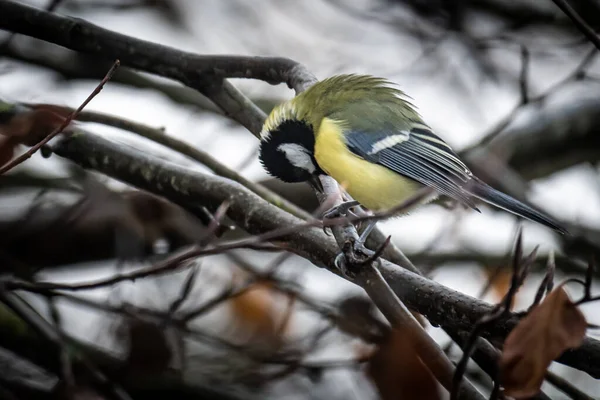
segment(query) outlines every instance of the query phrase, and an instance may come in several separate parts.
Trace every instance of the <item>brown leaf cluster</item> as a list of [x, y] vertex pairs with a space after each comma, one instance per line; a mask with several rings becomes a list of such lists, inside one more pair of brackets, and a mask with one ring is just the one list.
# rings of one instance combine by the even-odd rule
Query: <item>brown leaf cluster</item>
[[0, 167], [13, 159], [15, 147], [20, 144], [28, 146], [33, 146], [51, 133], [63, 123], [70, 112], [66, 109], [58, 106], [43, 104], [33, 105], [28, 107], [22, 106], [13, 106], [0, 103]]
[[408, 400], [437, 400], [442, 398], [436, 379], [431, 372], [419, 357], [416, 351], [416, 346], [410, 334], [402, 330], [394, 329], [379, 345], [368, 364], [368, 375], [376, 385], [382, 400], [395, 400], [399, 399]]
[[584, 339], [587, 323], [585, 318], [581, 311], [572, 303], [563, 287], [558, 287], [547, 296], [542, 303], [537, 306], [525, 317], [518, 324], [507, 337], [500, 362], [500, 373], [501, 381], [507, 395], [520, 399], [532, 397], [538, 393], [543, 382], [545, 373], [551, 362], [562, 354], [566, 349], [578, 347]]

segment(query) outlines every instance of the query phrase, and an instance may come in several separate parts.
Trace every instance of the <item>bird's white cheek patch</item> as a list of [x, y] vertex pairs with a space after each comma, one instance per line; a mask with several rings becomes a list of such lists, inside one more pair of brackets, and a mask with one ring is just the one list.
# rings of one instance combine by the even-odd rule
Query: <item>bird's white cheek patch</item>
[[288, 161], [294, 166], [298, 168], [304, 169], [310, 173], [313, 173], [317, 170], [312, 160], [308, 150], [300, 144], [292, 143], [287, 143], [280, 145], [277, 149], [285, 154]]
[[371, 149], [368, 154], [371, 155], [375, 154], [385, 149], [390, 148], [409, 139], [409, 133], [404, 131], [399, 134], [391, 135], [383, 139], [378, 141], [373, 144]]

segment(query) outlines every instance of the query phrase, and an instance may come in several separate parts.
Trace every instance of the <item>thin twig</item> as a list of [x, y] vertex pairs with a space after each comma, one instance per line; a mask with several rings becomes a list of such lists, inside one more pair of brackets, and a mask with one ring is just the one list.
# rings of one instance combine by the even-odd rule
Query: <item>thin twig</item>
[[574, 279], [569, 279], [564, 283], [574, 281], [583, 285], [584, 291], [582, 298], [574, 303], [577, 306], [583, 304], [600, 300], [600, 295], [593, 296], [591, 287], [595, 268], [595, 259], [592, 255], [589, 260], [587, 271], [586, 269], [585, 281], [582, 281]]
[[573, 23], [598, 50], [600, 50], [600, 39], [592, 27], [589, 26], [585, 21], [572, 7], [566, 0], [552, 0], [563, 12], [563, 13], [569, 17]]
[[529, 83], [530, 55], [528, 48], [525, 45], [521, 45], [521, 70], [520, 74], [519, 81], [521, 100], [521, 104], [527, 104], [529, 101], [529, 89], [528, 91]]
[[43, 139], [32, 147], [22, 155], [17, 157], [5, 165], [0, 168], [0, 176], [28, 159], [42, 147], [55, 137], [64, 131], [64, 130], [91, 101], [94, 97], [100, 93], [104, 86], [110, 79], [120, 64], [120, 60], [116, 60], [106, 75], [94, 90], [76, 110], [69, 114], [60, 126], [54, 130]]
[[64, 332], [62, 328], [61, 317], [56, 304], [54, 297], [47, 297], [51, 317], [58, 335], [58, 343], [60, 351], [60, 375], [64, 381], [66, 398], [69, 400], [75, 400], [75, 388], [76, 383], [73, 371], [70, 354], [67, 346]]
[[219, 294], [211, 299], [189, 311], [185, 312], [183, 316], [177, 318], [177, 320], [186, 323], [208, 312], [226, 301], [231, 300], [244, 294], [253, 289], [257, 279], [253, 277], [243, 284], [236, 288], [232, 285], [226, 288]]
[[592, 396], [589, 396], [583, 392], [578, 388], [566, 379], [565, 379], [550, 371], [547, 371], [545, 375], [545, 380], [562, 392], [574, 400], [593, 400]]
[[463, 348], [463, 355], [456, 367], [454, 378], [454, 388], [451, 393], [451, 400], [456, 400], [458, 395], [457, 389], [465, 373], [468, 362], [472, 354], [475, 349], [477, 340], [483, 330], [489, 325], [510, 312], [514, 297], [522, 284], [527, 274], [527, 270], [532, 263], [535, 256], [536, 250], [533, 251], [527, 258], [523, 259], [522, 254], [522, 228], [519, 226], [512, 265], [513, 271], [510, 286], [508, 292], [501, 301], [488, 313], [479, 319], [473, 328]]
[[543, 297], [552, 291], [554, 284], [555, 264], [554, 257], [554, 253], [555, 252], [551, 251], [548, 259], [545, 276], [539, 286], [532, 304], [527, 311], [530, 311], [540, 303]]
[[194, 286], [196, 279], [197, 274], [200, 269], [200, 265], [196, 265], [190, 270], [182, 287], [180, 291], [180, 295], [171, 304], [168, 311], [169, 315], [174, 316], [182, 305], [190, 295]]
[[200, 246], [204, 247], [212, 243], [216, 239], [218, 235], [218, 231], [222, 226], [222, 221], [226, 215], [228, 209], [230, 205], [229, 201], [225, 200], [219, 206], [212, 217], [207, 227], [203, 236], [198, 242]]
[[[482, 138], [475, 144], [466, 148], [459, 152], [460, 155], [467, 157], [476, 150], [483, 148], [487, 145], [508, 127], [517, 115], [525, 105], [533, 105], [542, 103], [551, 95], [561, 88], [565, 86], [569, 83], [580, 79], [585, 70], [592, 62], [596, 57], [598, 53], [596, 49], [592, 48], [583, 58], [579, 64], [562, 80], [554, 84], [544, 92], [536, 96], [527, 96], [527, 102], [523, 102], [524, 98], [521, 91], [521, 96], [520, 100], [508, 113], [508, 114], [482, 135]], [[523, 60], [522, 63], [521, 76], [526, 73], [525, 68], [529, 64]], [[521, 77], [520, 84], [521, 90], [523, 87], [523, 81]]]

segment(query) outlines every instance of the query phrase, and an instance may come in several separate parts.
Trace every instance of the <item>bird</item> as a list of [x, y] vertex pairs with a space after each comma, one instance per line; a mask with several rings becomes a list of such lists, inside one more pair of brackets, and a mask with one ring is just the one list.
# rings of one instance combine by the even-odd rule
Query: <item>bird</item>
[[[344, 74], [330, 77], [316, 83], [293, 98], [274, 107], [265, 121], [260, 134], [259, 160], [269, 174], [285, 182], [308, 182], [317, 190], [321, 190], [319, 175], [328, 175], [334, 178], [354, 200], [350, 205], [359, 204], [366, 209], [377, 212], [389, 210], [409, 199], [424, 187], [431, 187], [433, 194], [420, 203], [425, 204], [440, 195], [446, 195], [477, 211], [476, 199], [546, 226], [562, 234], [567, 234], [566, 229], [544, 213], [490, 186], [475, 176], [454, 150], [425, 123], [408, 96], [389, 80], [371, 75]], [[361, 234], [360, 240], [364, 241], [375, 225], [373, 221]]]

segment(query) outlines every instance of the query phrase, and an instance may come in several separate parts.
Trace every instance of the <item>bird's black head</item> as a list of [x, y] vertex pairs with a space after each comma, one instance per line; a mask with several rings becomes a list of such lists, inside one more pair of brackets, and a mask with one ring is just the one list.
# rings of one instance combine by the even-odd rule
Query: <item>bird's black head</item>
[[285, 120], [268, 132], [263, 133], [261, 140], [259, 159], [263, 166], [269, 174], [285, 182], [297, 182], [312, 181], [316, 175], [325, 174], [319, 167], [314, 156], [315, 136], [311, 126], [304, 122], [296, 120]]

